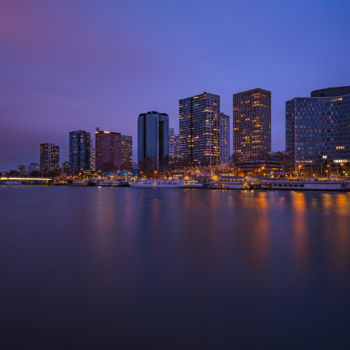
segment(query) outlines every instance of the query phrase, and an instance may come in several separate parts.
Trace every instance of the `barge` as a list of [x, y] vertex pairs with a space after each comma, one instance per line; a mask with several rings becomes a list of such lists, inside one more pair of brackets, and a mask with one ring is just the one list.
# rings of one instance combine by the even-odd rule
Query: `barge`
[[350, 181], [319, 181], [289, 180], [288, 181], [284, 180], [263, 180], [261, 188], [267, 190], [294, 190], [305, 191], [309, 190], [316, 191], [350, 191]]

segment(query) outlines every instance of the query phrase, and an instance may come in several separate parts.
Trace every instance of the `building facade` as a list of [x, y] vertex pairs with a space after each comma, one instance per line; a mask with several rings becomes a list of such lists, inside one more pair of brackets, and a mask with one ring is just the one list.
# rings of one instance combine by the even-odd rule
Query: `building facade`
[[157, 170], [161, 167], [167, 166], [168, 162], [169, 152], [168, 146], [169, 142], [169, 118], [167, 114], [163, 113], [159, 113], [155, 111], [151, 111], [151, 112], [140, 114], [138, 118], [138, 164], [140, 169], [147, 171]]
[[291, 166], [295, 169], [296, 167], [319, 168], [326, 164], [341, 164], [350, 162], [350, 87], [339, 87], [313, 91], [310, 97], [298, 97], [286, 102], [285, 108], [286, 124], [286, 151], [291, 162]]
[[174, 137], [174, 161], [175, 165], [181, 164], [181, 160], [180, 155], [181, 151], [180, 136], [179, 134], [175, 134]]
[[59, 170], [59, 146], [49, 143], [45, 143], [40, 145], [40, 172], [44, 175], [54, 175], [58, 174]]
[[174, 128], [169, 128], [169, 165], [173, 166], [175, 163], [175, 135]]
[[221, 159], [221, 163], [229, 163], [230, 161], [230, 118], [229, 116], [222, 113], [220, 113], [220, 141]]
[[91, 138], [90, 143], [90, 170], [91, 172], [95, 172], [96, 170], [96, 152], [95, 148], [93, 144], [93, 140]]
[[234, 159], [239, 161], [250, 160], [259, 160], [267, 159], [271, 153], [271, 91], [258, 88], [233, 94], [233, 153]]
[[37, 163], [30, 163], [28, 167], [28, 174], [35, 173], [40, 173], [40, 165]]
[[79, 131], [74, 131], [70, 132], [69, 137], [69, 160], [72, 174], [75, 174], [86, 171], [90, 171], [90, 158], [91, 144], [90, 133], [82, 130], [77, 130]]
[[180, 149], [179, 160], [182, 165], [213, 165], [221, 163], [220, 134], [220, 96], [204, 92], [203, 94], [179, 100], [179, 127]]
[[100, 131], [98, 128], [95, 133], [95, 143], [96, 155], [95, 159], [96, 163], [96, 171], [113, 171], [121, 168], [121, 134], [116, 132], [104, 131]]
[[70, 175], [71, 171], [71, 169], [69, 161], [66, 161], [62, 163], [61, 174], [64, 175]]
[[132, 168], [132, 136], [122, 135], [121, 138], [121, 165], [122, 169], [131, 170]]
[[21, 176], [27, 175], [27, 167], [24, 165], [18, 165], [17, 170], [18, 174]]

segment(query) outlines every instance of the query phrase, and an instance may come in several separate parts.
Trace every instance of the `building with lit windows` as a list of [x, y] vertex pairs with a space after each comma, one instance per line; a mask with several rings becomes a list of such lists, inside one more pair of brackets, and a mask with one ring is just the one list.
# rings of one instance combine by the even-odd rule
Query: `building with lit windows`
[[70, 165], [68, 161], [66, 161], [62, 163], [61, 174], [64, 175], [69, 175], [71, 173], [71, 169]]
[[326, 165], [350, 163], [350, 86], [322, 89], [311, 92], [311, 97], [298, 97], [286, 102], [285, 108], [286, 124], [286, 150], [291, 162], [291, 167], [317, 169]]
[[95, 158], [96, 166], [96, 171], [113, 171], [121, 168], [121, 134], [117, 132], [102, 131], [97, 128], [95, 134], [95, 146], [96, 154]]
[[27, 173], [27, 167], [24, 165], [18, 165], [17, 170], [18, 174], [22, 176], [26, 175]]
[[267, 159], [271, 153], [271, 92], [267, 90], [258, 88], [233, 94], [233, 153], [234, 159], [239, 161], [250, 160], [260, 160]]
[[174, 129], [175, 128], [170, 128], [169, 131], [169, 165], [173, 168], [180, 164], [180, 160], [179, 156], [180, 152], [180, 139], [179, 134], [175, 134]]
[[49, 143], [44, 143], [40, 145], [40, 172], [44, 175], [54, 175], [58, 174], [59, 170], [59, 146]]
[[221, 163], [229, 163], [230, 161], [230, 118], [229, 116], [222, 113], [220, 113], [220, 143], [221, 159]]
[[169, 128], [169, 165], [174, 165], [175, 163], [175, 137], [174, 128]]
[[220, 124], [220, 96], [204, 92], [203, 94], [179, 100], [179, 129], [180, 147], [179, 160], [182, 165], [213, 165], [221, 163]]
[[132, 136], [121, 135], [121, 168], [124, 169], [131, 170], [132, 168]]
[[91, 172], [95, 172], [96, 170], [96, 153], [95, 148], [93, 144], [93, 140], [91, 138], [90, 143], [90, 170]]
[[174, 137], [174, 164], [176, 165], [181, 164], [180, 151], [181, 146], [180, 145], [180, 136], [179, 134], [175, 134]]
[[155, 111], [150, 111], [152, 112], [143, 113], [138, 116], [138, 164], [140, 169], [147, 172], [157, 170], [161, 167], [168, 165], [169, 148], [168, 150], [169, 142], [169, 118], [167, 114], [163, 113], [159, 113]]
[[72, 173], [75, 174], [86, 171], [90, 171], [90, 158], [91, 146], [90, 133], [82, 130], [74, 131], [69, 133], [69, 161]]

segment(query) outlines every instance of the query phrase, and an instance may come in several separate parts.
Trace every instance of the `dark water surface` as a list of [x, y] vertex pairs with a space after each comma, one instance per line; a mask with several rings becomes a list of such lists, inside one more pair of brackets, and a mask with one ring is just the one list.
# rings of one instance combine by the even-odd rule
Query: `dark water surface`
[[130, 349], [350, 349], [350, 194], [317, 192], [259, 192], [159, 189], [15, 186], [0, 188], [0, 277], [1, 349]]

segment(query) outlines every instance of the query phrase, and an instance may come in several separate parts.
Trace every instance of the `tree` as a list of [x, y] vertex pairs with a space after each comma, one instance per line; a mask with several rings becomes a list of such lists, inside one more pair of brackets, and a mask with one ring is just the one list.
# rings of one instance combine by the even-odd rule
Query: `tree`
[[8, 174], [9, 177], [18, 177], [19, 173], [15, 170], [10, 170], [10, 172]]
[[33, 171], [28, 175], [31, 177], [41, 177], [41, 173], [37, 171]]

